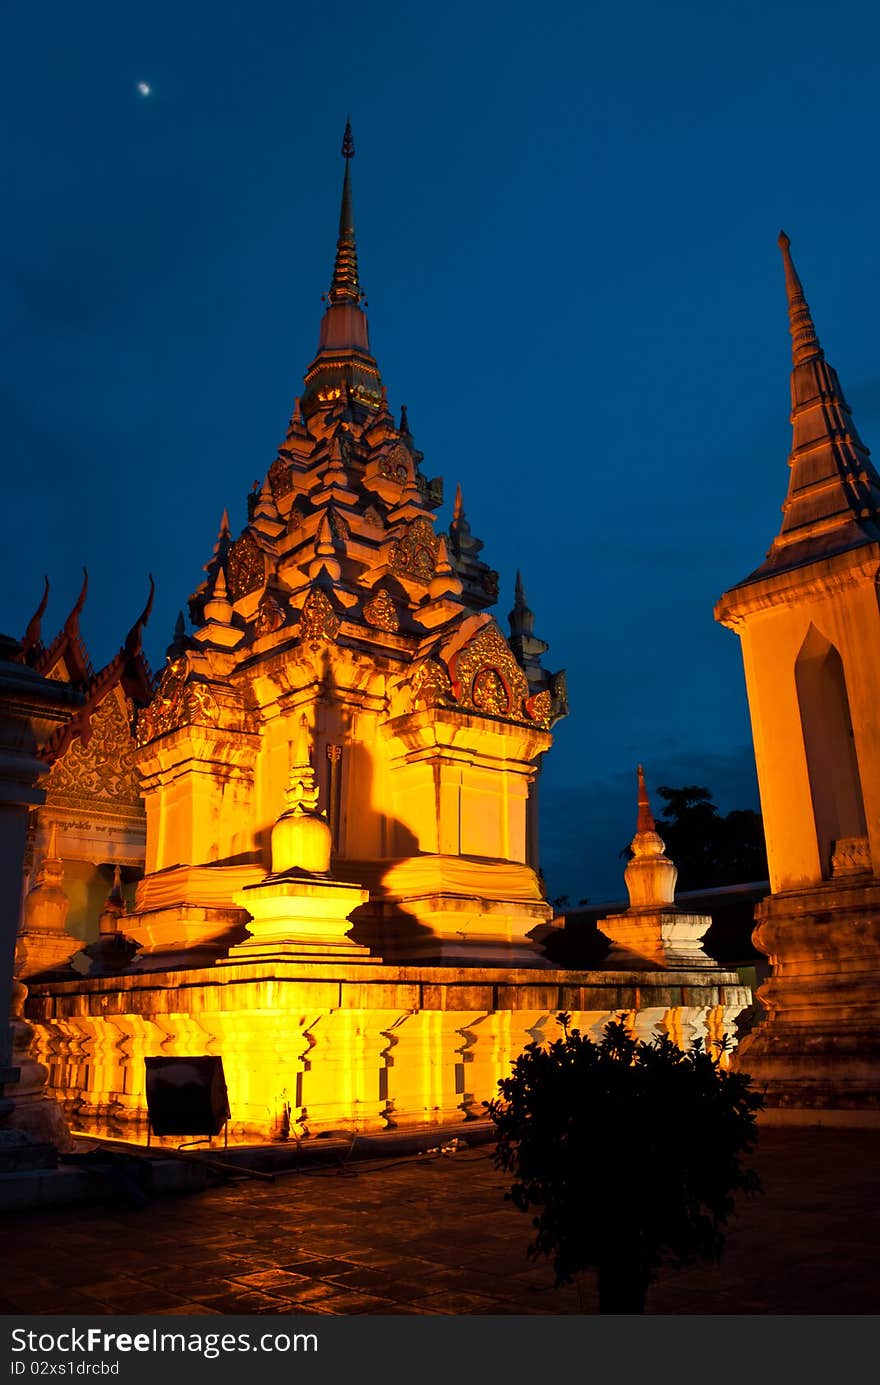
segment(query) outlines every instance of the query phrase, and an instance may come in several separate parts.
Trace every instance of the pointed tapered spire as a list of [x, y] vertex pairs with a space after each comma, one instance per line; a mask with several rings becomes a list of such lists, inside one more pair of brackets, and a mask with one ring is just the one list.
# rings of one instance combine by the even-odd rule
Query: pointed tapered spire
[[185, 652], [188, 646], [184, 613], [181, 609], [178, 614], [174, 629], [172, 640], [166, 650], [166, 656], [169, 660], [173, 661]]
[[626, 885], [630, 900], [630, 910], [666, 908], [673, 904], [677, 870], [673, 862], [664, 855], [664, 843], [657, 832], [647, 793], [643, 768], [640, 764], [637, 769], [638, 783], [638, 807], [636, 832], [631, 844], [632, 856], [624, 872]]
[[[514, 606], [508, 617], [512, 637], [516, 639], [533, 634], [535, 618], [527, 602], [520, 571], [517, 569], [515, 584], [515, 595]], [[548, 648], [544, 644], [544, 649]]]
[[822, 351], [800, 279], [796, 271], [790, 251], [790, 239], [784, 231], [780, 231], [778, 241], [783, 257], [792, 347], [793, 365], [797, 366], [815, 357], [822, 357]]
[[292, 751], [288, 785], [286, 791], [287, 811], [315, 812], [318, 800], [318, 790], [315, 783], [315, 775], [311, 755], [311, 736], [306, 716], [303, 712], [300, 717], [292, 745]]
[[379, 370], [370, 350], [368, 322], [364, 311], [365, 301], [360, 283], [354, 225], [351, 166], [354, 146], [349, 122], [346, 128], [342, 151], [345, 164], [335, 260], [330, 290], [324, 297], [327, 305], [321, 321], [317, 354], [305, 375], [305, 387], [300, 406], [304, 426], [308, 429], [313, 415], [320, 411], [328, 415], [340, 413], [343, 418], [360, 420], [380, 413], [382, 383]]
[[792, 342], [791, 401], [792, 442], [787, 495], [782, 507], [783, 520], [762, 564], [728, 591], [715, 606], [716, 619], [727, 625], [736, 604], [731, 594], [775, 574], [792, 571], [880, 541], [880, 477], [858, 432], [836, 371], [821, 347], [799, 277], [791, 259], [789, 238], [782, 231], [778, 237], [784, 266]]
[[643, 765], [639, 764], [637, 768], [638, 787], [637, 834], [656, 832], [655, 821], [651, 809], [646, 787]]
[[346, 125], [341, 152], [345, 161], [345, 165], [336, 255], [329, 296], [330, 304], [346, 303], [360, 304], [362, 295], [359, 282], [351, 186], [351, 159], [355, 156], [350, 120]]
[[44, 857], [44, 861], [55, 861], [59, 860], [57, 842], [57, 824], [54, 820], [50, 827], [47, 845]]

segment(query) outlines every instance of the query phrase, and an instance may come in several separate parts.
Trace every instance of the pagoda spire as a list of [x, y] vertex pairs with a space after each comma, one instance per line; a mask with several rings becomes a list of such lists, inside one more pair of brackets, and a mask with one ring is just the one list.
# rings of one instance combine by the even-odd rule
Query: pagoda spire
[[341, 409], [346, 419], [378, 414], [382, 406], [382, 383], [378, 367], [370, 351], [368, 322], [364, 309], [364, 296], [360, 285], [354, 224], [351, 165], [355, 153], [350, 121], [346, 125], [341, 151], [345, 164], [334, 267], [329, 291], [324, 297], [327, 306], [321, 322], [317, 355], [305, 375], [305, 390], [299, 402], [303, 421], [308, 428], [313, 415], [320, 410], [327, 416]]
[[761, 565], [737, 587], [880, 541], [880, 478], [860, 437], [834, 367], [826, 360], [791, 253], [789, 236], [780, 231], [778, 242], [782, 255], [792, 347], [791, 398], [792, 447], [789, 457], [790, 474], [781, 527]]
[[345, 164], [336, 254], [331, 285], [328, 297], [331, 304], [348, 302], [359, 306], [362, 296], [359, 282], [351, 184], [351, 161], [355, 153], [350, 120], [346, 124], [341, 151]]
[[780, 231], [778, 241], [782, 254], [785, 278], [792, 348], [793, 363], [795, 367], [815, 357], [824, 358], [806, 298], [790, 252], [790, 239], [784, 231]]

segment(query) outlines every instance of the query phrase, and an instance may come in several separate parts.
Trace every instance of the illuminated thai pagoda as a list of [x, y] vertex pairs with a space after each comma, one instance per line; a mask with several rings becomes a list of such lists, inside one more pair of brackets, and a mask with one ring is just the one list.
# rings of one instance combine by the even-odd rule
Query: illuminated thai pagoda
[[247, 525], [233, 538], [226, 513], [202, 582], [190, 599], [191, 634], [180, 620], [157, 694], [138, 718], [136, 759], [146, 808], [146, 863], [133, 914], [113, 913], [113, 933], [138, 946], [132, 962], [114, 969], [92, 954], [87, 977], [31, 986], [30, 1014], [39, 1024], [53, 1085], [79, 1120], [144, 1129], [143, 1058], [152, 1054], [220, 1054], [227, 1070], [234, 1135], [267, 1135], [281, 1110], [303, 1131], [448, 1121], [478, 1115], [514, 1056], [565, 1008], [594, 1030], [623, 1008], [641, 1030], [716, 1036], [750, 998], [735, 976], [718, 970], [601, 974], [552, 970], [541, 949], [552, 915], [537, 872], [534, 787], [538, 763], [552, 744], [551, 727], [567, 710], [564, 676], [542, 669], [544, 650], [519, 580], [508, 642], [492, 615], [499, 579], [481, 557], [458, 491], [449, 532], [436, 531], [442, 484], [425, 476], [404, 409], [395, 422], [370, 344], [356, 254], [351, 182], [352, 136], [347, 127], [339, 237], [318, 347], [277, 457], [249, 497]]

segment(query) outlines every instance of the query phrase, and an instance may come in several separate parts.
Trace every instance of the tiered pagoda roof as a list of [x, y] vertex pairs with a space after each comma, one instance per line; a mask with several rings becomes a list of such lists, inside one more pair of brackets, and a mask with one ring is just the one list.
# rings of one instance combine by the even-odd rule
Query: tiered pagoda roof
[[[188, 602], [195, 633], [188, 637], [179, 622], [160, 698], [138, 723], [141, 744], [198, 712], [189, 682], [235, 685], [235, 672], [293, 643], [314, 649], [324, 640], [376, 661], [389, 672], [405, 672], [411, 694], [433, 705], [457, 705], [468, 711], [546, 728], [566, 712], [563, 677], [540, 670], [539, 655], [546, 647], [519, 621], [512, 650], [487, 609], [497, 600], [498, 575], [478, 556], [483, 545], [469, 530], [459, 490], [449, 534], [437, 533], [435, 513], [443, 499], [442, 482], [425, 477], [405, 408], [396, 422], [371, 347], [359, 275], [353, 213], [351, 167], [354, 148], [349, 125], [343, 145], [345, 168], [336, 256], [316, 353], [276, 459], [248, 498], [248, 523], [234, 540], [225, 511], [204, 580]], [[199, 694], [204, 715], [208, 692]]]

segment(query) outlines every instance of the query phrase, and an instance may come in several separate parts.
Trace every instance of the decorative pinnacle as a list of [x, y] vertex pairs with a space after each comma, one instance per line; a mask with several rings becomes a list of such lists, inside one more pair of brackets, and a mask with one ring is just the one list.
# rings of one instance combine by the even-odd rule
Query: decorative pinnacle
[[512, 638], [520, 638], [524, 635], [531, 635], [534, 628], [534, 614], [528, 606], [520, 571], [518, 569], [516, 573], [514, 609], [508, 615]]
[[637, 834], [650, 833], [656, 832], [656, 825], [651, 810], [647, 792], [643, 767], [640, 763], [637, 768], [638, 782], [638, 801]]
[[778, 241], [782, 254], [785, 275], [793, 359], [794, 366], [823, 355], [800, 279], [794, 266], [790, 251], [790, 240], [784, 231], [780, 231]]
[[287, 812], [295, 811], [314, 813], [317, 807], [319, 792], [315, 784], [315, 775], [311, 760], [310, 736], [307, 717], [302, 713], [293, 746], [293, 751], [288, 786], [286, 790]]
[[359, 283], [352, 200], [350, 169], [354, 148], [350, 122], [347, 122], [342, 147], [342, 154], [345, 160], [345, 167], [336, 254], [332, 281], [328, 297], [331, 306], [340, 303], [360, 304], [362, 295]]

